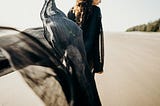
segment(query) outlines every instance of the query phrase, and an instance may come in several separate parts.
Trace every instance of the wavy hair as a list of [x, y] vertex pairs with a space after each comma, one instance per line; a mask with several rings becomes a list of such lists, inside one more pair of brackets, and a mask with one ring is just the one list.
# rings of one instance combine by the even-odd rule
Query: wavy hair
[[93, 0], [77, 0], [76, 3], [76, 4], [73, 8], [73, 10], [72, 8], [74, 15], [75, 13], [76, 18], [77, 19], [75, 19], [77, 24], [81, 26], [82, 26], [83, 22], [84, 24], [85, 22], [88, 18], [89, 15], [92, 11], [91, 12], [92, 8], [91, 10]]

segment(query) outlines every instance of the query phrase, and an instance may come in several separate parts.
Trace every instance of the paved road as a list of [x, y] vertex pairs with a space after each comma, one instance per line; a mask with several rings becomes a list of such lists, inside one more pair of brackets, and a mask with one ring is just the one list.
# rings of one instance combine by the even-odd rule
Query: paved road
[[96, 74], [96, 79], [97, 85], [103, 106], [160, 106], [160, 33], [144, 33], [136, 32], [124, 33], [120, 32], [122, 33], [106, 33], [105, 40], [105, 72], [101, 75]]

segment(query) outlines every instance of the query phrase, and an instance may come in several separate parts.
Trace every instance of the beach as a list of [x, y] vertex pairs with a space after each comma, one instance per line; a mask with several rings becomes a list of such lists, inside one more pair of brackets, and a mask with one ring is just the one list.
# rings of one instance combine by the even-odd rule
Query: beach
[[127, 33], [121, 32], [117, 33], [106, 33], [105, 38], [105, 64], [104, 73], [99, 75], [97, 73], [96, 78], [97, 86], [103, 106], [160, 106], [160, 72], [160, 33], [130, 32]]
[[[160, 106], [160, 66], [160, 33], [156, 33], [134, 32], [106, 32], [105, 35], [105, 59], [104, 72], [101, 74], [96, 74], [95, 78], [100, 98], [103, 106]], [[0, 106], [44, 106], [44, 103], [40, 99], [31, 89], [25, 82], [19, 72], [13, 72], [0, 78]]]
[[16, 72], [13, 72], [4, 76], [0, 77], [0, 106], [45, 106], [43, 102], [33, 91], [27, 84], [24, 80], [20, 73], [18, 71], [14, 71]]

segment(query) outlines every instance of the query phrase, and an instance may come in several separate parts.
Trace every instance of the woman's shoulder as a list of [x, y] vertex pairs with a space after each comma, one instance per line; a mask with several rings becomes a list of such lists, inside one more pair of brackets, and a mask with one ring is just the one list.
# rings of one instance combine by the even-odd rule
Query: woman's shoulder
[[96, 11], [101, 11], [99, 7], [95, 5], [92, 5], [92, 8]]
[[73, 21], [75, 21], [75, 15], [73, 11], [73, 8], [75, 7], [72, 7], [67, 14], [67, 17]]
[[74, 7], [73, 7], [69, 9], [68, 14], [69, 12], [73, 13], [73, 11]]
[[94, 14], [98, 14], [96, 15], [101, 16], [101, 9], [97, 6], [93, 5], [92, 7]]

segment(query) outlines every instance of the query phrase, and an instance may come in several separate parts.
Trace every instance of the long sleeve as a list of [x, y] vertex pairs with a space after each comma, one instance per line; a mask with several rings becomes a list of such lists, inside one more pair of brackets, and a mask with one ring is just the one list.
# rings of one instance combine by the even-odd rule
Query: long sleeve
[[96, 30], [97, 28], [96, 35], [94, 45], [95, 50], [94, 53], [94, 72], [103, 72], [104, 58], [104, 39], [103, 34], [102, 21], [101, 20], [102, 18], [100, 9], [97, 9], [96, 13], [97, 11], [96, 27], [97, 25]]

